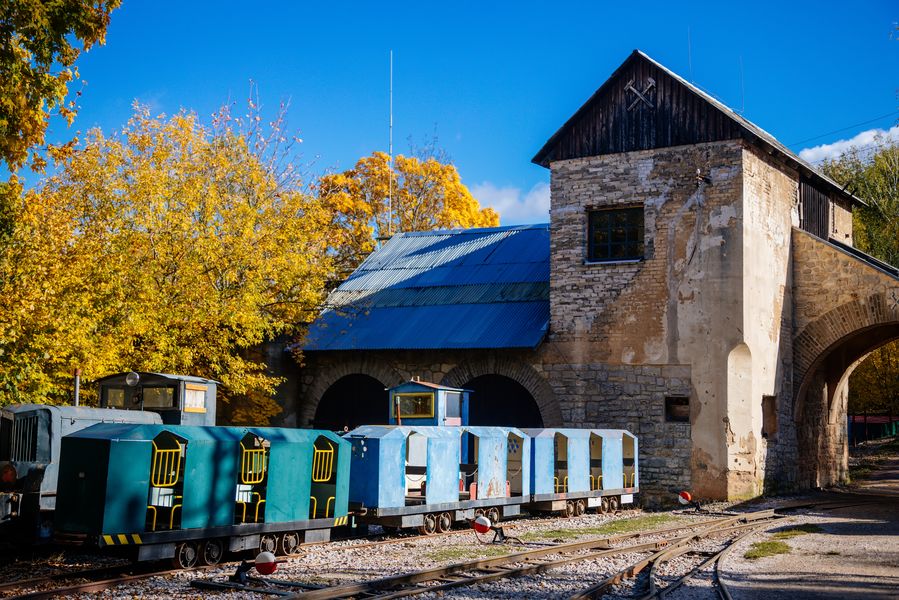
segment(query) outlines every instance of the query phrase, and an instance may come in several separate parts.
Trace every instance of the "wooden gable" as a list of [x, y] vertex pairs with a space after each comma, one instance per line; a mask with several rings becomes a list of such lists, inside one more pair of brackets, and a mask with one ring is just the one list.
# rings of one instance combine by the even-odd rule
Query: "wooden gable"
[[865, 203], [795, 154], [771, 135], [696, 86], [688, 82], [638, 50], [634, 50], [628, 58], [573, 116], [552, 136], [531, 161], [547, 168], [554, 161], [742, 138], [798, 173], [820, 189], [854, 205]]
[[547, 167], [552, 161], [740, 138], [742, 128], [729, 116], [640, 52], [635, 51], [581, 108], [544, 146], [532, 161]]

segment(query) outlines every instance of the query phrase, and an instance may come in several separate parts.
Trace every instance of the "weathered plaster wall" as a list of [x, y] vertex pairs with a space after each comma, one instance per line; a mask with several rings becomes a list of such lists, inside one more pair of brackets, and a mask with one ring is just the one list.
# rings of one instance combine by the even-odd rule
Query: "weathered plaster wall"
[[[778, 410], [783, 412], [790, 403], [790, 381], [792, 304], [790, 274], [790, 239], [792, 226], [799, 224], [798, 195], [798, 174], [788, 171], [751, 147], [746, 147], [742, 157], [743, 179], [743, 286], [742, 343], [732, 352], [742, 363], [731, 365], [727, 372], [729, 382], [728, 415], [728, 496], [732, 498], [751, 497], [760, 494], [764, 487], [766, 459], [769, 447], [790, 436], [779, 431], [766, 439], [762, 437], [762, 396], [775, 396]], [[787, 412], [777, 422], [784, 423]]]
[[852, 210], [850, 205], [844, 201], [831, 202], [831, 214], [832, 220], [831, 233], [831, 237], [847, 245], [854, 245], [853, 234]]
[[[602, 421], [633, 412], [638, 420], [633, 428], [641, 437], [641, 454], [664, 457], [659, 465], [659, 487], [687, 485], [705, 497], [724, 497], [728, 494], [727, 402], [727, 373], [729, 352], [742, 341], [742, 166], [743, 146], [738, 140], [562, 161], [552, 163], [550, 329], [545, 355], [553, 368], [546, 368], [568, 419], [575, 423], [594, 414]], [[645, 211], [645, 260], [626, 263], [587, 263], [586, 254], [587, 208], [642, 203]], [[691, 420], [688, 439], [685, 425], [664, 422], [664, 396], [687, 395], [691, 398]], [[622, 379], [624, 394], [616, 394], [594, 374]]]

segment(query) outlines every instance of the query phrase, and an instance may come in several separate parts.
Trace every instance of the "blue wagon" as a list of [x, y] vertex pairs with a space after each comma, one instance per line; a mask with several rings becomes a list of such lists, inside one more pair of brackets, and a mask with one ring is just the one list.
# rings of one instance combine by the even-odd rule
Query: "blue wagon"
[[491, 427], [415, 426], [362, 426], [348, 433], [344, 438], [352, 443], [352, 478], [350, 488], [350, 507], [362, 523], [375, 523], [387, 527], [417, 527], [425, 534], [447, 531], [454, 522], [485, 514], [493, 520], [519, 514], [521, 505], [530, 498], [530, 439], [516, 428]]
[[527, 505], [528, 510], [561, 512], [569, 516], [583, 514], [587, 508], [597, 508], [602, 512], [615, 511], [623, 504], [633, 503], [633, 494], [638, 493], [637, 441], [634, 435], [624, 430], [598, 429], [546, 428], [524, 430], [532, 439], [531, 502]]

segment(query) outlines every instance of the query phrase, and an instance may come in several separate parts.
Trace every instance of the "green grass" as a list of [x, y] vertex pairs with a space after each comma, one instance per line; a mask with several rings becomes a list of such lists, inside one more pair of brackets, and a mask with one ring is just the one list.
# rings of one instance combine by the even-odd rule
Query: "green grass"
[[477, 546], [450, 546], [438, 549], [430, 552], [426, 555], [428, 559], [438, 562], [450, 561], [459, 562], [480, 558], [487, 558], [501, 556], [508, 554], [512, 549], [501, 546], [494, 546], [481, 545]]
[[783, 530], [773, 533], [772, 538], [776, 540], [781, 540], [788, 539], [810, 533], [819, 533], [823, 530], [818, 526], [814, 524], [803, 524], [801, 525], [793, 526]]
[[747, 559], [753, 560], [765, 557], [790, 553], [791, 547], [787, 544], [780, 541], [766, 541], [753, 543], [749, 550], [743, 555]]
[[639, 531], [647, 529], [656, 529], [663, 525], [674, 524], [683, 521], [681, 518], [661, 514], [659, 515], [650, 515], [620, 520], [612, 521], [597, 527], [581, 527], [573, 526], [569, 528], [525, 533], [520, 538], [524, 541], [559, 540], [568, 540], [581, 537], [592, 536], [611, 536]]

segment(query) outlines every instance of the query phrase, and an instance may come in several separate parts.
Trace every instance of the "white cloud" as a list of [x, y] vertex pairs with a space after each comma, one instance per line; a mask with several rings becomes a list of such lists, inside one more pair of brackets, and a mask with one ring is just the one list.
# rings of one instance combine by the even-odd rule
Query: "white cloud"
[[819, 163], [823, 161], [836, 158], [851, 148], [863, 149], [881, 143], [884, 139], [889, 138], [899, 141], [899, 125], [892, 127], [888, 130], [880, 129], [872, 129], [864, 131], [849, 139], [836, 141], [830, 144], [825, 144], [800, 150], [799, 157], [811, 163]]
[[544, 182], [537, 183], [528, 191], [524, 194], [521, 188], [510, 186], [498, 187], [488, 181], [471, 187], [471, 192], [483, 207], [489, 206], [499, 213], [502, 225], [508, 225], [538, 223], [546, 223], [549, 219], [550, 197], [550, 188], [548, 183]]

